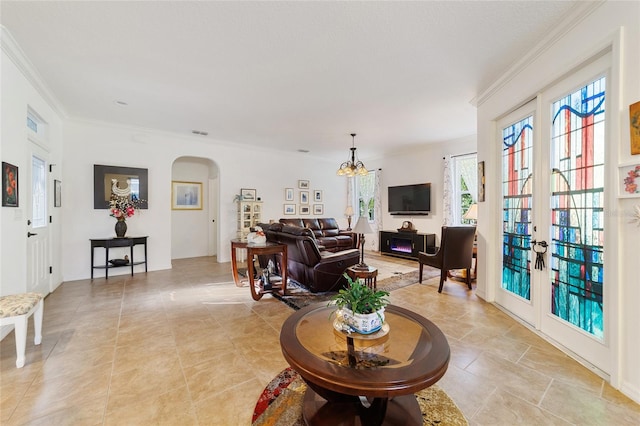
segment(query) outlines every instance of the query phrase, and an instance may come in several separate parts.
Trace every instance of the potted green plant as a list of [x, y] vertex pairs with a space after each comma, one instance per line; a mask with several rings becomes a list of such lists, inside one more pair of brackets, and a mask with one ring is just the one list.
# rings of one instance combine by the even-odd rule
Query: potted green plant
[[389, 302], [387, 298], [390, 292], [379, 290], [375, 290], [363, 284], [359, 279], [353, 280], [346, 272], [344, 275], [348, 282], [348, 287], [339, 290], [338, 294], [333, 297], [330, 303], [338, 307], [336, 312], [337, 316], [346, 325], [357, 332], [363, 334], [369, 334], [379, 330], [384, 322], [384, 308]]

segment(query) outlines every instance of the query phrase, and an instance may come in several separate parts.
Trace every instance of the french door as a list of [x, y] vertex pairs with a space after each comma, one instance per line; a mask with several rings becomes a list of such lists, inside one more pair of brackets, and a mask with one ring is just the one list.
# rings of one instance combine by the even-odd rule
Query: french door
[[607, 150], [606, 111], [607, 76], [606, 71], [607, 56], [580, 70], [569, 78], [546, 90], [533, 101], [499, 121], [502, 169], [502, 279], [496, 294], [496, 302], [541, 332], [603, 371], [610, 372], [610, 349], [608, 344], [605, 288], [606, 266], [605, 237], [606, 233], [604, 211], [608, 198], [605, 155]]

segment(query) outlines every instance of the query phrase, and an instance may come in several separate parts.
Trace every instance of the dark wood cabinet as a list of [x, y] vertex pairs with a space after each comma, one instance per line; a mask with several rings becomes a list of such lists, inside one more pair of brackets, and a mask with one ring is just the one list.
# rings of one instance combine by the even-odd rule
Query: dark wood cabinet
[[436, 234], [428, 234], [392, 231], [380, 231], [379, 248], [381, 253], [384, 254], [407, 258], [418, 259], [418, 252], [435, 253], [435, 242]]

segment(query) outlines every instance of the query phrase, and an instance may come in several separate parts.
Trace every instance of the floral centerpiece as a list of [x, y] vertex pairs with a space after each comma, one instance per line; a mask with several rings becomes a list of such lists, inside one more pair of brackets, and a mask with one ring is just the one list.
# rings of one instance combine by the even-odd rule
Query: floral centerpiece
[[130, 179], [127, 179], [127, 188], [120, 188], [119, 184], [117, 179], [112, 179], [112, 184], [110, 200], [110, 216], [115, 217], [119, 221], [123, 221], [127, 218], [132, 217], [139, 208], [143, 200], [138, 199], [135, 195], [132, 195], [131, 184]]
[[109, 204], [110, 216], [115, 217], [117, 220], [115, 228], [116, 236], [120, 238], [124, 237], [127, 230], [126, 219], [133, 216], [140, 207], [143, 200], [138, 199], [135, 195], [132, 194], [130, 180], [127, 180], [128, 185], [126, 189], [119, 188], [117, 179], [112, 179], [112, 190]]
[[346, 272], [344, 275], [348, 282], [348, 287], [339, 290], [338, 294], [333, 297], [330, 303], [338, 307], [338, 309], [336, 313], [343, 323], [355, 331], [362, 334], [369, 334], [379, 330], [384, 322], [384, 308], [389, 302], [387, 298], [390, 292], [379, 290], [375, 290], [365, 285], [359, 279], [353, 280]]

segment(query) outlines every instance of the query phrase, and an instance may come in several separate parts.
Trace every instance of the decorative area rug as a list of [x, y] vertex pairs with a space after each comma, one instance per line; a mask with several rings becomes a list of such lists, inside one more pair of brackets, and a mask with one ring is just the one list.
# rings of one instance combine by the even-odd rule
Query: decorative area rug
[[[328, 302], [337, 292], [326, 292], [312, 293], [297, 282], [291, 280], [287, 286], [287, 296], [282, 296], [273, 292], [273, 296], [277, 298], [286, 304], [297, 310], [311, 304], [323, 302]], [[418, 282], [418, 270], [377, 281], [377, 287], [379, 290], [392, 291]], [[429, 279], [440, 275], [440, 270], [425, 265], [423, 273], [423, 282]]]
[[[293, 426], [304, 425], [302, 414], [303, 397], [307, 388], [306, 384], [296, 371], [291, 368], [287, 368], [280, 373], [268, 384], [259, 398], [254, 410], [252, 426]], [[426, 389], [420, 391], [415, 394], [423, 416], [423, 425], [456, 426], [466, 426], [468, 422], [458, 407], [444, 391], [436, 385], [434, 385]]]

